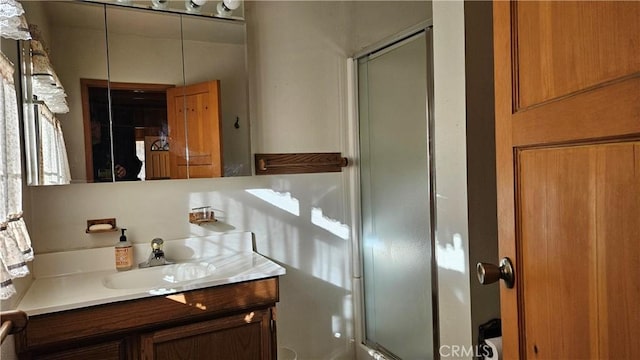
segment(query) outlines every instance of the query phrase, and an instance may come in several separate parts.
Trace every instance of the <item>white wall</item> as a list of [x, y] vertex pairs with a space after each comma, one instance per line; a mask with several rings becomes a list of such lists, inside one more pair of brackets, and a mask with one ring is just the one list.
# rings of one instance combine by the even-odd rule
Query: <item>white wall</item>
[[466, 122], [465, 97], [464, 1], [433, 1], [434, 51], [434, 85], [435, 127], [434, 131], [436, 188], [436, 258], [438, 265], [438, 289], [440, 344], [443, 355], [450, 354], [448, 346], [465, 346], [470, 347], [472, 343], [471, 314], [470, 273], [476, 270], [469, 267], [469, 244], [467, 214]]
[[254, 152], [319, 152], [334, 151], [340, 148], [341, 126], [346, 114], [346, 59], [349, 55], [348, 14], [349, 2], [329, 2], [313, 1], [305, 2], [258, 1], [247, 4], [245, 9], [248, 22], [249, 51], [252, 109], [252, 119]]
[[334, 151], [340, 145], [343, 132], [341, 125], [346, 121], [346, 59], [363, 48], [387, 38], [430, 17], [429, 1], [395, 1], [390, 3], [368, 1], [255, 1], [246, 6], [247, 18], [252, 19], [248, 24], [251, 82], [250, 90], [253, 108], [252, 119], [254, 152], [313, 152]]
[[432, 18], [432, 14], [431, 1], [351, 1], [351, 8], [352, 13], [349, 20], [350, 24], [351, 41], [351, 45], [353, 52], [358, 52], [372, 45], [388, 39], [412, 26]]

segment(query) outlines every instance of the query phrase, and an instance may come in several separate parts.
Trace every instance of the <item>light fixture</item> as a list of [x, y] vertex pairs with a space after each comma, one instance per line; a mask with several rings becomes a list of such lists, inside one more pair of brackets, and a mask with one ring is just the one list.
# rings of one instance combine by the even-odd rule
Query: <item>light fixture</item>
[[198, 13], [201, 11], [200, 7], [205, 4], [208, 0], [185, 0], [185, 8], [187, 12], [192, 13]]
[[220, 16], [230, 16], [232, 12], [240, 6], [241, 2], [241, 0], [224, 0], [220, 2], [219, 2], [217, 6], [217, 11]]

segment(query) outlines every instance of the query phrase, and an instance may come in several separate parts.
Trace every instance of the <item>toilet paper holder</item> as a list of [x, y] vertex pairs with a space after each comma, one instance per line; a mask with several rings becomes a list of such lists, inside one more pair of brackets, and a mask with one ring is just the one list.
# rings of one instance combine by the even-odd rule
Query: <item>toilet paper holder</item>
[[[501, 346], [496, 346], [496, 341], [494, 340], [501, 337], [501, 318], [496, 318], [479, 325], [478, 332], [478, 345], [483, 347], [483, 351], [484, 358], [497, 359], [501, 357]], [[487, 347], [491, 349], [491, 353], [487, 353]], [[499, 352], [497, 354], [493, 352]], [[490, 343], [487, 342], [488, 339]]]

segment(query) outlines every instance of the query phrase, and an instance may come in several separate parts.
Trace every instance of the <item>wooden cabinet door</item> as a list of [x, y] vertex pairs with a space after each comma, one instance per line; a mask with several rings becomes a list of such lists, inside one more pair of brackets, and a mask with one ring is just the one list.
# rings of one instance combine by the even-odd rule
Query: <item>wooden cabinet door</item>
[[640, 97], [640, 2], [600, 1], [494, 1], [494, 59], [499, 239], [500, 257], [510, 257], [515, 267], [516, 281], [513, 289], [501, 284], [501, 307], [504, 359], [553, 359], [631, 359], [640, 358], [640, 270]]
[[167, 93], [168, 116], [170, 147], [170, 158], [171, 178], [188, 178], [221, 177], [223, 172], [221, 128], [220, 119], [220, 80], [213, 80], [208, 82], [170, 89]]
[[141, 359], [146, 360], [213, 360], [217, 359], [226, 360], [275, 359], [275, 326], [272, 321], [272, 308], [253, 310], [236, 315], [152, 332], [141, 336]]

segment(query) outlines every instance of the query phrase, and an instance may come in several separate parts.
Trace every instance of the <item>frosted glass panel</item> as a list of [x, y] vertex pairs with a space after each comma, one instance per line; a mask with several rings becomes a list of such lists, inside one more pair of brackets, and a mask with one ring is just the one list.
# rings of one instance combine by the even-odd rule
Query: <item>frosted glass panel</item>
[[388, 352], [402, 359], [427, 359], [433, 357], [433, 335], [431, 289], [430, 200], [428, 145], [426, 35], [422, 33], [412, 38], [359, 60], [359, 107], [360, 119], [362, 222], [366, 335], [369, 346]]

